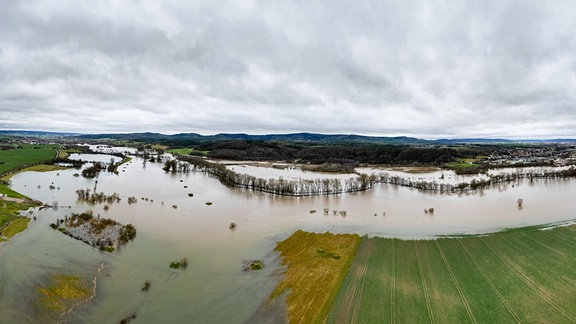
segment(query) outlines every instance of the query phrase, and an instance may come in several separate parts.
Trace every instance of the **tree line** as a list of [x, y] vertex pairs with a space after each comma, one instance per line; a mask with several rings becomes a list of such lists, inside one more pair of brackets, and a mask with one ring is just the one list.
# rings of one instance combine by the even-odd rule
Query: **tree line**
[[[391, 175], [385, 172], [378, 174], [369, 175], [361, 173], [347, 179], [308, 179], [288, 180], [272, 178], [268, 179], [259, 178], [251, 175], [238, 173], [229, 169], [223, 164], [209, 161], [205, 159], [191, 156], [179, 156], [180, 160], [190, 163], [193, 168], [172, 168], [173, 172], [185, 172], [196, 171], [205, 172], [215, 177], [224, 185], [256, 191], [289, 196], [303, 196], [328, 195], [370, 190], [377, 184], [391, 184], [423, 190], [445, 193], [453, 193], [485, 189], [500, 183], [513, 182], [526, 179], [532, 181], [536, 179], [559, 179], [576, 177], [576, 167], [560, 170], [530, 170], [522, 172], [518, 169], [517, 172], [488, 175], [488, 179], [473, 179], [469, 182], [454, 184], [435, 181], [416, 180], [406, 177]], [[171, 162], [177, 160], [171, 160], [170, 165], [179, 165], [183, 163]]]
[[[193, 167], [183, 172], [196, 171], [205, 172], [215, 177], [222, 183], [228, 186], [281, 195], [292, 196], [306, 196], [338, 194], [348, 192], [363, 191], [371, 188], [374, 183], [372, 178], [366, 175], [362, 175], [343, 180], [339, 179], [307, 179], [289, 180], [272, 178], [268, 179], [259, 178], [251, 175], [238, 173], [229, 169], [223, 164], [212, 162], [201, 158], [190, 156], [179, 156], [180, 160], [187, 162]], [[167, 164], [173, 165], [176, 163], [171, 161]]]

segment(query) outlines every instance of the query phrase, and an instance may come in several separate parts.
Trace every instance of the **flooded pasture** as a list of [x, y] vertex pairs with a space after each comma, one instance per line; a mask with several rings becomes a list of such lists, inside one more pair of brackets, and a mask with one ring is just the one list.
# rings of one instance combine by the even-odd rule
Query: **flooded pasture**
[[[15, 175], [11, 181], [11, 188], [23, 194], [47, 203], [57, 202], [58, 208], [47, 208], [37, 212], [27, 231], [0, 246], [0, 322], [57, 322], [61, 317], [43, 309], [37, 288], [48, 283], [50, 275], [64, 274], [98, 278], [95, 297], [77, 306], [63, 318], [70, 322], [116, 322], [135, 313], [137, 323], [180, 322], [214, 322], [229, 323], [248, 322], [267, 302], [267, 298], [282, 277], [279, 256], [273, 251], [276, 242], [284, 239], [297, 229], [319, 232], [354, 233], [362, 235], [407, 238], [429, 238], [440, 235], [487, 233], [506, 228], [569, 221], [575, 218], [576, 202], [572, 197], [576, 187], [575, 180], [538, 180], [501, 184], [494, 189], [457, 195], [423, 191], [382, 183], [369, 191], [317, 197], [282, 197], [223, 186], [217, 179], [199, 171], [182, 174], [165, 173], [160, 163], [146, 163], [139, 157], [119, 167], [119, 175], [102, 171], [96, 180], [73, 176], [79, 171], [74, 169], [44, 173], [28, 172]], [[137, 238], [113, 253], [103, 252], [51, 229], [48, 225], [60, 217], [93, 209], [94, 214], [136, 226]], [[322, 176], [349, 178], [350, 174], [328, 175], [286, 167], [278, 168], [250, 165], [233, 165], [237, 173], [251, 173], [260, 177], [315, 178]], [[77, 200], [76, 190], [87, 188], [108, 194], [119, 193], [122, 199], [119, 203], [91, 205]], [[405, 170], [383, 170], [413, 177], [433, 179], [458, 177], [449, 171], [435, 169], [412, 174]], [[244, 272], [241, 265], [245, 259], [262, 259], [264, 270]], [[107, 155], [75, 155], [86, 160], [108, 162], [114, 157]], [[187, 269], [170, 269], [169, 263], [186, 257], [189, 263]], [[140, 291], [147, 279], [152, 283], [149, 292]], [[137, 197], [137, 204], [127, 204], [130, 196]], [[517, 204], [518, 198], [524, 199], [522, 209]], [[268, 317], [280, 316], [274, 312], [266, 312]], [[238, 224], [233, 231], [229, 227], [231, 222]], [[434, 213], [423, 212], [434, 207]]]

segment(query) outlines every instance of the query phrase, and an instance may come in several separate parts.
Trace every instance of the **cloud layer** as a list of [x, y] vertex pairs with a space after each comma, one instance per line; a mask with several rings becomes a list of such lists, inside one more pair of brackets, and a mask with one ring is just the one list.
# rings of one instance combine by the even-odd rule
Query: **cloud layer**
[[328, 133], [352, 133], [374, 135], [409, 135], [429, 138], [450, 137], [576, 137], [576, 3], [557, 1], [423, 1], [341, 1], [269, 1], [98, 1], [80, 2], [71, 0], [45, 1], [0, 1], [0, 129], [33, 129], [98, 133], [151, 131], [167, 133], [194, 132], [209, 134], [223, 132], [280, 133], [304, 131]]

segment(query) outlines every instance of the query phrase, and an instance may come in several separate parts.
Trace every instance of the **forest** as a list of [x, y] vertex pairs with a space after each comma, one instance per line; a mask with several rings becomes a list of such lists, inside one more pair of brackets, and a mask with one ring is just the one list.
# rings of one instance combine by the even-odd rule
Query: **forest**
[[308, 144], [291, 142], [234, 140], [205, 143], [195, 146], [196, 151], [208, 151], [207, 155], [212, 158], [234, 160], [271, 161], [281, 161], [316, 164], [329, 163], [337, 163], [345, 165], [370, 164], [409, 165], [433, 165], [440, 166], [446, 163], [451, 162], [459, 158], [471, 158], [481, 155], [488, 155], [499, 151], [499, 147], [488, 145], [444, 146], [396, 145], [368, 144]]

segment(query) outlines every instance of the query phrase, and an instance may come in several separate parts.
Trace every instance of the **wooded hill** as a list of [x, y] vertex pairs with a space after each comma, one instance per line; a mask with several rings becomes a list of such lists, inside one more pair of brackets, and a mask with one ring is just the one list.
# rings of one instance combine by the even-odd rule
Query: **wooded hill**
[[568, 139], [562, 143], [518, 142], [502, 139], [427, 140], [410, 137], [378, 137], [355, 135], [335, 135], [304, 133], [259, 135], [237, 134], [221, 134], [206, 136], [193, 133], [169, 135], [154, 133], [83, 135], [74, 138], [82, 140], [89, 140], [118, 145], [135, 145], [158, 144], [171, 148], [193, 148], [192, 155], [205, 155], [212, 158], [233, 160], [280, 161], [316, 164], [336, 164], [348, 167], [360, 164], [417, 165], [428, 165], [441, 166], [447, 163], [490, 156], [502, 158], [529, 157], [555, 157], [563, 151], [575, 149]]
[[[516, 141], [501, 139], [451, 139], [427, 140], [410, 137], [386, 137], [338, 134], [322, 134], [304, 133], [257, 135], [241, 134], [220, 134], [207, 136], [194, 133], [186, 133], [170, 135], [146, 132], [146, 133], [80, 135], [61, 134], [57, 141], [71, 141], [75, 143], [94, 142], [116, 145], [143, 146], [152, 145], [177, 149], [185, 148], [193, 149], [191, 155], [205, 155], [209, 157], [232, 160], [279, 161], [319, 164], [337, 164], [347, 167], [359, 164], [416, 165], [444, 165], [451, 162], [460, 164], [463, 160], [490, 156], [503, 159], [518, 158], [528, 159], [534, 157], [555, 158], [561, 155], [571, 156], [567, 151], [574, 151], [574, 140]], [[23, 132], [7, 131], [0, 131], [0, 134], [10, 134], [23, 137]]]

